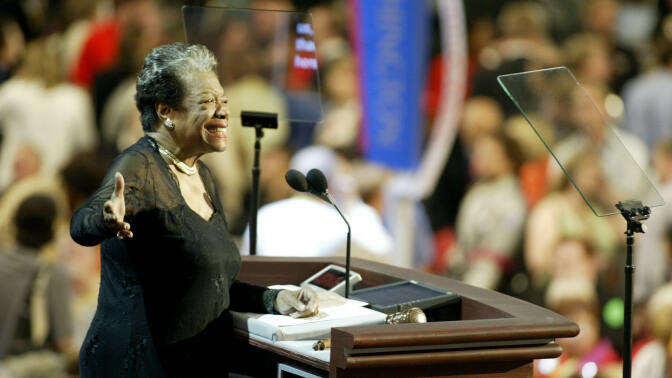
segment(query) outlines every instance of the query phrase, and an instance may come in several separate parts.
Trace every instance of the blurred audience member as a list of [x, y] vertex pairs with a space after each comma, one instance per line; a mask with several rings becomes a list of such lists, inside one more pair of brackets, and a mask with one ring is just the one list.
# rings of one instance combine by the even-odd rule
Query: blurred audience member
[[26, 144], [32, 145], [41, 158], [41, 172], [53, 174], [62, 168], [72, 155], [82, 150], [92, 148], [95, 144], [95, 133], [92, 108], [88, 95], [83, 90], [64, 81], [65, 76], [63, 66], [61, 40], [56, 36], [33, 40], [28, 46], [24, 59], [15, 76], [0, 87], [0, 122], [5, 130], [4, 141], [0, 155], [0, 191], [13, 181], [11, 165], [17, 160], [18, 148]]
[[337, 58], [342, 57], [348, 54], [350, 50], [350, 46], [346, 37], [346, 4], [338, 1], [318, 1], [316, 5], [310, 7], [309, 11], [312, 16], [312, 21], [319, 62], [323, 64]]
[[549, 38], [548, 16], [545, 9], [538, 1], [514, 1], [505, 3], [496, 20], [496, 24], [499, 35], [489, 45], [481, 50], [479, 56], [479, 63], [485, 68], [474, 76], [472, 96], [488, 96], [496, 99], [502, 106], [506, 116], [518, 114], [518, 110], [501, 89], [495, 84], [497, 75], [560, 65], [562, 61], [562, 55], [560, 50]]
[[359, 194], [364, 202], [375, 209], [383, 221], [384, 226], [393, 239], [393, 247], [389, 262], [395, 265], [415, 268], [427, 271], [433, 271], [435, 248], [430, 221], [421, 203], [408, 195], [409, 177], [402, 175], [395, 175], [385, 168], [376, 164], [363, 161], [354, 161], [352, 165], [352, 175], [355, 180]]
[[600, 333], [600, 310], [593, 285], [589, 280], [578, 277], [573, 277], [554, 280], [549, 287], [546, 296], [546, 307], [570, 319], [579, 325], [580, 331], [576, 337], [558, 339], [557, 343], [561, 345], [563, 350], [561, 356], [555, 359], [544, 359], [535, 361], [535, 377], [573, 377], [578, 376], [621, 377], [622, 368], [619, 356], [607, 339], [601, 338]]
[[503, 113], [500, 105], [491, 98], [482, 96], [476, 96], [469, 99], [464, 105], [461, 123], [459, 133], [460, 142], [464, 144], [468, 149], [472, 149], [478, 138], [484, 135], [492, 133], [500, 129], [503, 122]]
[[[259, 209], [257, 228], [257, 254], [264, 256], [288, 256], [319, 257], [345, 254], [347, 227], [333, 206], [311, 195], [304, 193], [296, 193], [293, 197], [265, 205]], [[393, 246], [391, 237], [385, 229], [379, 216], [373, 208], [363, 203], [359, 196], [353, 179], [348, 172], [347, 162], [326, 146], [313, 146], [297, 152], [290, 162], [291, 168], [306, 174], [310, 169], [317, 168], [325, 174], [329, 184], [329, 191], [352, 227], [352, 256], [387, 263]], [[249, 228], [243, 236], [241, 253], [249, 253]]]
[[384, 199], [383, 188], [386, 182], [392, 178], [393, 173], [387, 169], [377, 164], [365, 162], [361, 160], [352, 161], [352, 175], [356, 183], [358, 191], [362, 201], [373, 208], [382, 216], [384, 209]]
[[[289, 167], [291, 157], [291, 151], [287, 148], [272, 148], [264, 153], [260, 159], [260, 168], [262, 173], [259, 178], [259, 196], [258, 205], [261, 207], [267, 204], [286, 199], [295, 194], [293, 189], [288, 185], [285, 179], [285, 175]], [[243, 212], [240, 216], [229, 221], [229, 227], [230, 233], [238, 236], [242, 235], [250, 220], [249, 216], [251, 196], [252, 194], [251, 188], [244, 194], [242, 206]]]
[[567, 65], [577, 79], [581, 84], [608, 85], [612, 82], [613, 76], [613, 64], [607, 42], [599, 34], [581, 33], [572, 36], [565, 41], [564, 46], [564, 51], [567, 58]]
[[[57, 236], [59, 257], [67, 268], [74, 296], [73, 301], [73, 336], [72, 341], [73, 349], [79, 350], [94, 315], [96, 309], [100, 276], [100, 263], [99, 246], [89, 247], [82, 246], [73, 241], [67, 228], [62, 228]], [[68, 220], [73, 212], [84, 204], [95, 191], [102, 180], [111, 161], [100, 152], [83, 152], [73, 157], [61, 173], [63, 184], [68, 200]]]
[[469, 160], [476, 138], [495, 132], [500, 129], [503, 121], [503, 116], [501, 108], [493, 99], [486, 97], [471, 97], [465, 104], [463, 109], [458, 137], [454, 142], [452, 150], [437, 184], [433, 194], [424, 201], [425, 208], [430, 218], [432, 226], [435, 231], [448, 227], [454, 227], [457, 210], [466, 190], [472, 179], [469, 169]]
[[[315, 142], [342, 149], [347, 148], [351, 150], [347, 153], [354, 153], [355, 140], [357, 139], [361, 114], [360, 106], [357, 95], [357, 80], [355, 68], [354, 57], [350, 56], [350, 46], [346, 37], [345, 20], [346, 6], [344, 2], [333, 2], [319, 2], [310, 8], [314, 33], [314, 38], [317, 49], [316, 54], [320, 66], [319, 79], [322, 88], [321, 99], [323, 110], [323, 122], [316, 124], [304, 122], [293, 122], [290, 135], [290, 144], [296, 150], [306, 147]], [[301, 106], [308, 108], [304, 104], [295, 104]]]
[[588, 280], [596, 286], [600, 269], [599, 261], [596, 257], [596, 252], [594, 248], [586, 239], [574, 238], [568, 238], [558, 242], [552, 261], [552, 270], [551, 275], [553, 279], [560, 278], [570, 278], [575, 277]]
[[325, 118], [316, 131], [315, 142], [342, 151], [354, 152], [358, 141], [361, 118], [361, 109], [358, 101], [357, 86], [357, 80], [354, 63], [351, 56], [345, 55], [328, 63], [324, 71], [324, 86], [326, 95]]
[[82, 48], [81, 53], [71, 73], [71, 81], [88, 89], [92, 85], [96, 75], [113, 66], [120, 55], [122, 33], [131, 25], [140, 25], [148, 30], [160, 30], [159, 26], [158, 7], [155, 0], [114, 0], [114, 13], [108, 18], [96, 22], [91, 28]]
[[548, 14], [549, 18], [550, 32], [555, 42], [562, 41], [566, 39], [569, 36], [579, 31], [582, 27], [582, 20], [576, 15], [580, 14], [585, 4], [585, 0], [566, 0], [562, 2], [542, 2]]
[[5, 15], [0, 15], [0, 85], [10, 78], [22, 56], [25, 46], [24, 36], [17, 22]]
[[293, 195], [294, 191], [287, 183], [285, 179], [285, 175], [290, 166], [291, 152], [286, 148], [276, 148], [266, 152], [261, 160], [260, 165], [261, 169], [264, 174], [260, 176], [260, 192], [261, 196], [260, 205], [274, 202], [285, 199]]
[[486, 67], [492, 68], [491, 62], [485, 62], [496, 58], [500, 62], [525, 59], [536, 64], [558, 62], [560, 56], [549, 37], [549, 22], [548, 15], [542, 5], [533, 1], [520, 1], [518, 2], [510, 2], [505, 5], [497, 17], [496, 24], [502, 38], [496, 42], [495, 47], [497, 54], [487, 58], [491, 51], [483, 51], [482, 61]]
[[[551, 145], [555, 144], [555, 132], [552, 126], [540, 118], [531, 115], [527, 117], [534, 126], [532, 127], [524, 117], [518, 116], [511, 117], [504, 123], [504, 130], [520, 147], [523, 158], [519, 174], [521, 187], [523, 191], [528, 207], [531, 208], [548, 192], [548, 165], [556, 163], [551, 159], [549, 159], [549, 154], [544, 144]], [[544, 142], [541, 141], [534, 130], [544, 137]]]
[[144, 16], [144, 24], [135, 19], [130, 20], [120, 34], [119, 39], [120, 48], [117, 59], [114, 64], [98, 73], [94, 78], [92, 95], [93, 93], [97, 117], [100, 116], [101, 110], [109, 95], [120, 82], [137, 74], [141, 67], [143, 58], [149, 50], [159, 44], [162, 40], [161, 15], [156, 7], [152, 7], [150, 13]]
[[[576, 189], [567, 178], [563, 178], [559, 187], [543, 198], [531, 211], [526, 228], [524, 252], [526, 266], [535, 288], [542, 289], [546, 286], [552, 274], [553, 268], [560, 243], [566, 239], [585, 239], [594, 247], [601, 265], [609, 263], [614, 256], [619, 245], [619, 235], [607, 218], [596, 217]], [[600, 174], [597, 158], [588, 151], [574, 157], [565, 167], [576, 185], [580, 187], [584, 197], [593, 202], [599, 201], [605, 186]]]
[[[46, 195], [53, 199], [57, 205], [59, 218], [56, 221], [57, 227], [62, 227], [66, 226], [69, 219], [66, 219], [68, 213], [67, 206], [67, 197], [63, 190], [59, 181], [55, 176], [40, 175], [31, 176], [15, 183], [6, 190], [0, 197], [0, 249], [11, 247], [16, 244], [16, 229], [13, 219], [20, 203], [30, 196], [35, 195]], [[44, 249], [46, 254], [53, 258], [55, 253], [52, 243], [49, 243]]]
[[14, 156], [12, 170], [11, 182], [17, 182], [29, 177], [37, 174], [41, 171], [42, 165], [42, 157], [39, 151], [34, 147], [29, 144], [25, 144], [17, 148]]
[[653, 160], [654, 180], [659, 192], [666, 204], [662, 207], [653, 208], [650, 217], [645, 223], [647, 227], [647, 231], [643, 238], [639, 239], [635, 245], [634, 262], [638, 272], [634, 276], [633, 300], [640, 303], [644, 303], [654, 290], [665, 282], [669, 280], [671, 271], [670, 264], [672, 260], [667, 252], [665, 236], [668, 230], [672, 228], [672, 213], [670, 209], [672, 198], [672, 139], [667, 139], [660, 142], [654, 150]]
[[96, 76], [93, 88], [93, 95], [103, 150], [109, 155], [114, 156], [136, 142], [144, 134], [140, 122], [140, 114], [135, 105], [136, 77], [142, 65], [144, 57], [152, 47], [158, 46], [160, 34], [153, 30], [147, 30], [135, 25], [131, 25], [124, 31], [121, 42], [120, 58], [114, 66]]
[[609, 60], [612, 64], [613, 69], [612, 74], [613, 75], [609, 83], [610, 88], [616, 93], [620, 93], [623, 85], [634, 76], [640, 70], [640, 66], [637, 57], [633, 51], [623, 45], [616, 39], [618, 22], [621, 12], [621, 1], [617, 0], [589, 0], [584, 3], [583, 10], [581, 16], [583, 24], [583, 29], [585, 32], [597, 34], [606, 42]]
[[[606, 201], [603, 213], [607, 209], [611, 212], [614, 208], [615, 203], [626, 198], [641, 198], [643, 192], [650, 186], [641, 170], [648, 171], [649, 152], [645, 145], [638, 136], [617, 128], [606, 115], [605, 104], [608, 89], [602, 85], [589, 84], [582, 87], [575, 87], [570, 94], [569, 118], [574, 128], [570, 134], [561, 139], [552, 147], [554, 155], [563, 164], [571, 160], [573, 156], [585, 150], [593, 151], [599, 158], [599, 168], [611, 193], [602, 193], [601, 198]], [[556, 163], [549, 167], [550, 180], [554, 185], [564, 175]], [[630, 178], [624, 181], [624, 177]]]
[[91, 1], [69, 0], [62, 0], [60, 4], [62, 15], [63, 13], [64, 26], [62, 31], [64, 67], [66, 73], [72, 72], [88, 35], [91, 26], [102, 12], [105, 7], [106, 1]]
[[0, 254], [0, 267], [3, 279], [0, 285], [0, 302], [3, 309], [0, 315], [0, 358], [4, 356], [4, 362], [9, 371], [18, 377], [39, 376], [58, 376], [58, 371], [62, 372], [66, 365], [65, 354], [71, 352], [72, 325], [71, 306], [72, 293], [66, 270], [61, 264], [47, 261], [40, 255], [41, 248], [53, 240], [57, 210], [55, 202], [47, 196], [35, 195], [24, 200], [17, 209], [14, 220], [17, 232], [17, 245], [15, 249]]
[[640, 340], [633, 345], [633, 353], [632, 376], [636, 378], [660, 377], [664, 377], [666, 372], [672, 367], [667, 364], [667, 345], [671, 338], [672, 334], [672, 283], [667, 283], [657, 288], [651, 297], [648, 302], [646, 311], [647, 323], [650, 334], [650, 337]]
[[526, 206], [516, 176], [520, 161], [520, 153], [516, 143], [502, 132], [480, 136], [474, 143], [471, 165], [476, 182], [469, 190], [460, 205], [456, 223], [457, 245], [458, 250], [449, 256], [456, 262], [451, 264], [450, 269], [461, 277], [463, 281], [469, 284], [490, 289], [498, 288], [501, 278], [513, 268], [522, 235], [526, 212]]
[[490, 97], [478, 96], [467, 100], [462, 111], [458, 134], [454, 141], [450, 154], [444, 166], [433, 193], [422, 202], [431, 223], [434, 234], [436, 253], [432, 270], [439, 274], [445, 272], [448, 258], [447, 253], [452, 247], [455, 242], [455, 222], [460, 204], [473, 178], [470, 173], [469, 162], [474, 143], [479, 136], [489, 134], [501, 128], [503, 117], [501, 106]]
[[643, 73], [626, 84], [623, 89], [623, 97], [625, 104], [625, 121], [623, 127], [627, 131], [640, 136], [650, 149], [653, 149], [658, 141], [672, 136], [672, 90], [672, 43], [666, 41], [661, 48], [659, 66], [649, 72]]

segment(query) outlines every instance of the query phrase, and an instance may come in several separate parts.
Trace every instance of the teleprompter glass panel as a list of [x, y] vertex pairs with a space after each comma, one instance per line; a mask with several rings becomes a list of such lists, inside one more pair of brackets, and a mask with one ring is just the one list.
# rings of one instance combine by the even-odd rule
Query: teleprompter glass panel
[[241, 111], [252, 111], [277, 113], [279, 121], [316, 123], [322, 121], [322, 114], [316, 50], [310, 13], [214, 7], [184, 6], [182, 10], [187, 42], [191, 44], [202, 44], [214, 51], [219, 63], [219, 77], [228, 99], [232, 119], [239, 118]]
[[499, 83], [530, 125], [559, 165], [559, 169], [553, 164], [549, 164], [549, 177], [551, 181], [563, 174], [577, 190], [594, 213], [599, 216], [618, 214], [615, 204], [627, 200], [639, 200], [646, 206], [652, 207], [664, 205], [664, 201], [642, 168], [648, 158], [642, 143], [636, 137], [616, 128], [605, 115], [604, 107], [606, 96], [604, 88], [590, 85], [582, 86], [565, 66], [546, 69], [498, 76]]

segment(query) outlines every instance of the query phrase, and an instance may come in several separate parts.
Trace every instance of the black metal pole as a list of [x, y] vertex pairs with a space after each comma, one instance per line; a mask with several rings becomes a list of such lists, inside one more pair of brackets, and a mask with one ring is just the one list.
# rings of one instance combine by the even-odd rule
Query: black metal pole
[[348, 228], [346, 246], [346, 250], [345, 283], [345, 298], [349, 298], [350, 290], [350, 283], [349, 285], [350, 277], [350, 258], [351, 252], [350, 254], [351, 248], [351, 228], [349, 223], [338, 207], [336, 206], [331, 197], [329, 197], [334, 207], [345, 222]]
[[632, 319], [633, 307], [632, 300], [633, 288], [632, 281], [635, 269], [632, 258], [634, 239], [634, 233], [646, 233], [646, 227], [642, 222], [649, 218], [651, 210], [648, 206], [644, 206], [641, 201], [635, 200], [628, 200], [617, 203], [616, 207], [627, 222], [626, 237], [626, 254], [624, 300], [624, 333], [623, 338], [624, 342], [623, 363], [623, 378], [631, 378], [632, 352]]
[[250, 231], [249, 233], [250, 255], [256, 255], [257, 227], [257, 218], [259, 198], [260, 157], [260, 152], [261, 146], [260, 142], [263, 135], [263, 127], [255, 126], [256, 136], [254, 147], [254, 159], [252, 171], [252, 190], [250, 202]]
[[345, 294], [345, 298], [349, 298], [350, 292], [350, 282], [349, 284], [350, 278], [349, 280], [350, 274], [350, 259], [351, 237], [351, 232], [349, 224], [348, 225], [347, 239], [346, 252], [346, 279]]
[[633, 292], [632, 281], [635, 269], [632, 259], [632, 252], [634, 241], [634, 232], [629, 224], [626, 233], [626, 254], [625, 277], [625, 293], [624, 322], [624, 342], [623, 365], [623, 378], [631, 378], [632, 348], [632, 315], [633, 311], [632, 296]]

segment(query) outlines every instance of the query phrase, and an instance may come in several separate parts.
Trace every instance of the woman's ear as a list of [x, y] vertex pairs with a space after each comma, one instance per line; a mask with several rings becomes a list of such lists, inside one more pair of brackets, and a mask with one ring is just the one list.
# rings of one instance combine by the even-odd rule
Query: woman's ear
[[155, 110], [158, 117], [161, 122], [165, 122], [166, 120], [171, 118], [173, 110], [171, 107], [165, 104], [161, 103], [157, 103], [155, 106]]

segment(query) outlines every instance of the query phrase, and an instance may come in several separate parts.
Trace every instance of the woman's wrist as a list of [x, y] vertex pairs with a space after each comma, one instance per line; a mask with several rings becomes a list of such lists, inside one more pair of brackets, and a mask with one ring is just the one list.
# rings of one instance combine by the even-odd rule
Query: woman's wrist
[[269, 314], [279, 314], [275, 309], [275, 304], [278, 294], [281, 290], [271, 289], [267, 289], [262, 293], [262, 298], [264, 307]]

